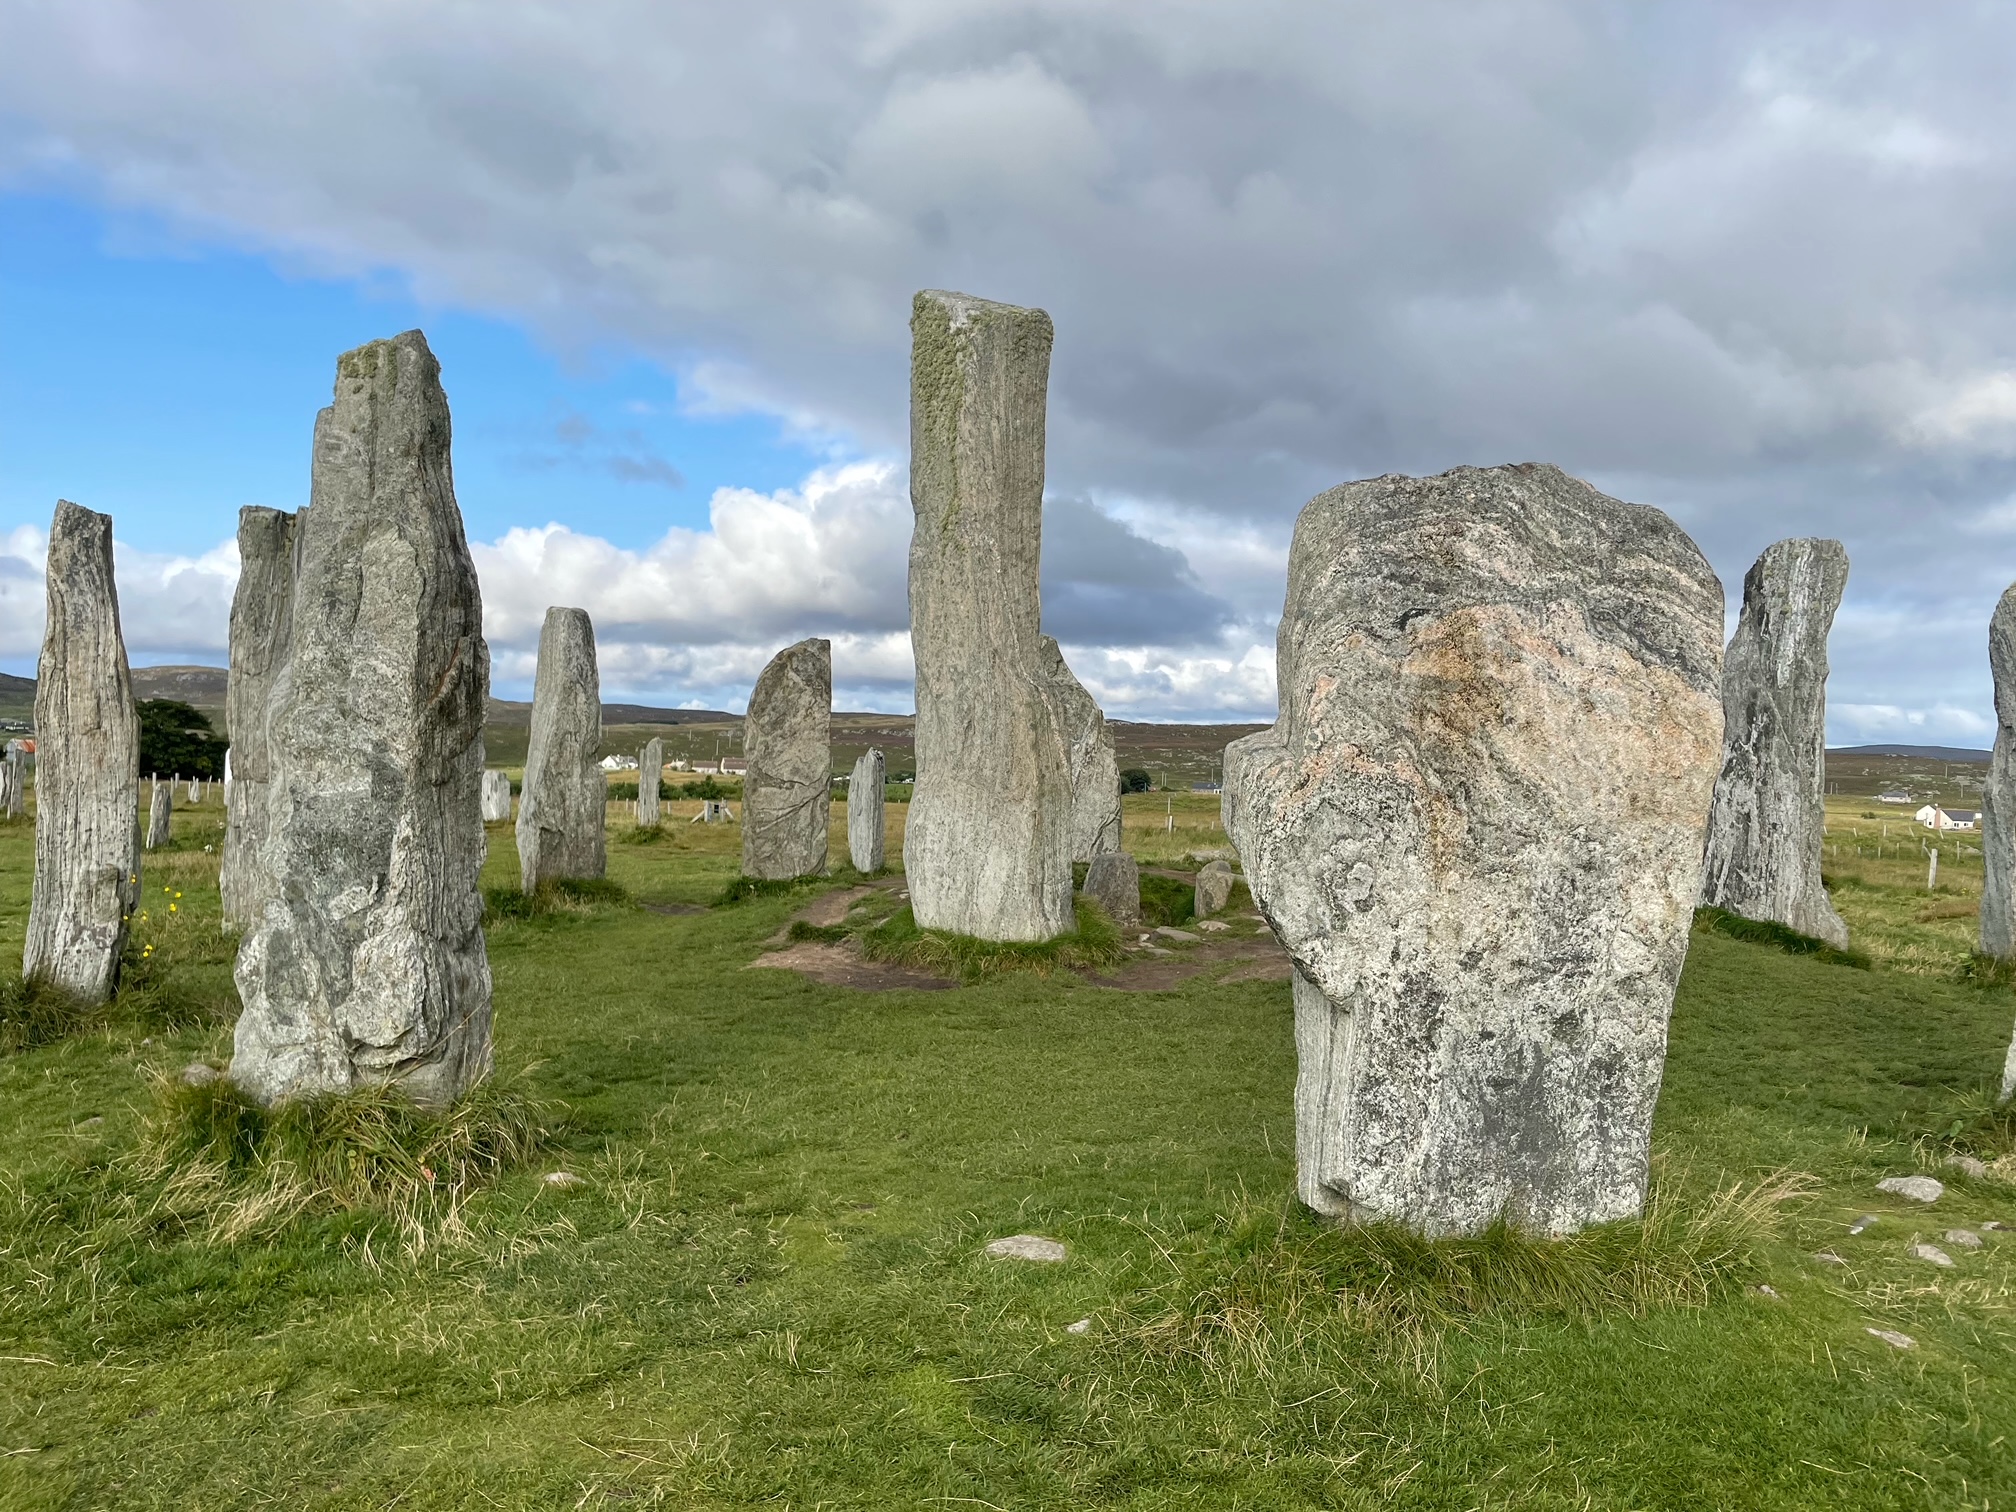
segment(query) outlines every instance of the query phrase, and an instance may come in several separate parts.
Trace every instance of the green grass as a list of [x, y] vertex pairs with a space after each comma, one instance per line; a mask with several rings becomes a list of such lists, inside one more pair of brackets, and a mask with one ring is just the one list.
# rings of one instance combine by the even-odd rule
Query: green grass
[[1003, 942], [980, 939], [947, 931], [920, 928], [907, 907], [874, 922], [851, 928], [866, 959], [916, 968], [971, 983], [1006, 972], [1027, 972], [1046, 975], [1059, 970], [1108, 966], [1125, 957], [1118, 933], [1101, 909], [1081, 898], [1075, 905], [1075, 928], [1069, 933], [1042, 942]]
[[[1434, 1246], [1385, 1228], [1339, 1233], [1293, 1207], [1293, 1030], [1286, 984], [1251, 981], [1131, 994], [1065, 973], [1002, 972], [951, 991], [860, 993], [749, 965], [811, 895], [839, 879], [694, 915], [592, 903], [492, 925], [499, 1088], [524, 1101], [453, 1129], [371, 1100], [279, 1119], [176, 1090], [180, 1067], [229, 1056], [230, 1024], [204, 1015], [158, 1027], [123, 1002], [62, 1038], [0, 1058], [0, 1508], [631, 1508], [1743, 1508], [2003, 1506], [2016, 1494], [2016, 1273], [2003, 1237], [1938, 1272], [1908, 1257], [1910, 1240], [2016, 1215], [2016, 1189], [1937, 1166], [1950, 1147], [1992, 1155], [2008, 1137], [1986, 1101], [2016, 1017], [2016, 993], [1953, 980], [1967, 942], [1897, 904], [1874, 970], [1856, 971], [1705, 931], [1691, 939], [1655, 1132], [1657, 1199], [1646, 1219], [1548, 1245], [1505, 1232]], [[149, 859], [143, 884], [165, 983], [228, 984], [229, 937], [216, 936], [214, 860], [198, 850]], [[705, 903], [736, 876], [736, 827], [670, 827], [661, 845], [610, 848], [610, 877], [637, 903]], [[30, 842], [0, 830], [0, 949], [19, 950]], [[988, 1260], [985, 1242], [1018, 1231], [1056, 1236], [1072, 1253], [1057, 1267]], [[1930, 1211], [1875, 1192], [1880, 1176], [1926, 1168], [1952, 1183]], [[507, 829], [493, 831], [486, 882], [507, 889], [517, 865]], [[1174, 846], [1210, 844], [1203, 806], [1181, 804]], [[1920, 1348], [1896, 1353], [1866, 1328], [1908, 1332]]]
[[519, 884], [501, 883], [484, 887], [485, 924], [516, 922], [560, 916], [579, 916], [605, 909], [629, 906], [630, 899], [622, 884], [606, 878], [568, 878], [556, 880], [527, 895]]
[[1694, 927], [1698, 930], [1767, 946], [1796, 955], [1804, 955], [1826, 964], [1868, 970], [1874, 965], [1868, 953], [1857, 949], [1836, 947], [1819, 938], [1801, 933], [1774, 921], [1751, 919], [1713, 906], [1704, 906], [1695, 910]]

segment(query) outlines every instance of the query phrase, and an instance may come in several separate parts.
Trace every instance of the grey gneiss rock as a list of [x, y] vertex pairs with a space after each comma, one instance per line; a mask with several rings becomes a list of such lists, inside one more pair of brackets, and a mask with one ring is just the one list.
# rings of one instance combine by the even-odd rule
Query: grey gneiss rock
[[1278, 637], [1279, 721], [1227, 748], [1223, 811], [1254, 899], [1295, 963], [1298, 1192], [1326, 1215], [1395, 1219], [1429, 1235], [1477, 1233], [1499, 1217], [1552, 1234], [1640, 1212], [1669, 1012], [1687, 946], [1720, 738], [1721, 587], [1697, 548], [1665, 514], [1614, 500], [1551, 466], [1529, 464], [1349, 483], [1312, 500], [1297, 522]]
[[1086, 897], [1100, 905], [1115, 925], [1125, 928], [1138, 925], [1141, 921], [1139, 870], [1135, 858], [1125, 852], [1108, 851], [1094, 856], [1088, 865], [1083, 891]]
[[904, 857], [917, 924], [991, 940], [1043, 941], [1073, 928], [1071, 851], [1074, 793], [1040, 636], [1039, 570], [1047, 376], [1053, 329], [1046, 313], [939, 291], [917, 294], [912, 317], [911, 495], [915, 516], [909, 568], [912, 645], [916, 669], [915, 784], [906, 822]]
[[486, 823], [509, 821], [512, 817], [512, 791], [508, 773], [500, 769], [486, 769], [482, 776], [480, 792], [481, 819]]
[[528, 751], [516, 825], [523, 891], [529, 894], [556, 880], [601, 878], [606, 866], [604, 828], [608, 786], [598, 763], [601, 741], [601, 716], [594, 630], [585, 610], [557, 606], [547, 609], [540, 638]]
[[664, 763], [662, 738], [654, 736], [645, 743], [639, 757], [636, 823], [639, 828], [656, 828], [660, 821], [660, 790]]
[[260, 858], [266, 834], [271, 763], [267, 725], [268, 702], [275, 676], [285, 656], [292, 612], [295, 514], [249, 505], [240, 510], [237, 537], [241, 566], [230, 615], [226, 721], [230, 742], [231, 781], [226, 788], [226, 830], [219, 880], [224, 922], [246, 927], [257, 920], [273, 890], [272, 878], [263, 871]]
[[1047, 681], [1059, 731], [1065, 744], [1067, 772], [1072, 791], [1070, 854], [1073, 861], [1087, 861], [1100, 854], [1120, 850], [1122, 829], [1117, 756], [1102, 710], [1070, 670], [1055, 639], [1046, 635], [1040, 638], [1040, 664]]
[[[1997, 720], [1997, 732], [1988, 776], [1984, 785], [1981, 822], [1984, 875], [1979, 920], [1979, 948], [1982, 954], [2004, 959], [2016, 959], [2016, 585], [2003, 593], [1990, 622], [1988, 645]], [[2016, 1095], [2016, 1037], [2012, 1037], [2003, 1072], [2000, 1096], [2005, 1101]]]
[[996, 1258], [1007, 1258], [1044, 1263], [1058, 1263], [1067, 1259], [1068, 1251], [1062, 1243], [1043, 1236], [1020, 1234], [991, 1241], [984, 1249], [988, 1256]]
[[138, 820], [138, 722], [118, 613], [110, 518], [60, 500], [52, 522], [46, 562], [46, 625], [35, 692], [37, 813], [32, 898], [23, 959], [24, 977], [46, 982], [87, 1002], [104, 1002], [115, 988], [130, 915], [137, 900], [140, 839]]
[[812, 637], [781, 650], [764, 669], [751, 693], [744, 724], [747, 767], [744, 777], [742, 868], [746, 876], [774, 880], [823, 873], [827, 864], [831, 782], [830, 762], [831, 672], [830, 641]]
[[1193, 912], [1198, 919], [1205, 919], [1225, 908], [1229, 902], [1235, 880], [1231, 866], [1223, 860], [1211, 860], [1198, 870], [1195, 878], [1193, 893]]
[[1746, 575], [1741, 619], [1727, 650], [1723, 681], [1725, 735], [1704, 866], [1702, 902], [1754, 919], [1772, 921], [1843, 947], [1849, 934], [1824, 890], [1821, 874], [1824, 822], [1825, 687], [1828, 675], [1827, 637], [1848, 576], [1849, 562], [1841, 543], [1823, 538], [1778, 541], [1763, 552]]
[[151, 786], [148, 818], [145, 839], [145, 848], [149, 850], [157, 849], [169, 844], [172, 836], [173, 782], [163, 783], [157, 777]]
[[886, 862], [885, 833], [886, 770], [884, 752], [870, 747], [856, 763], [850, 776], [847, 803], [847, 829], [851, 864], [858, 872], [871, 873], [881, 870]]
[[1879, 1191], [1903, 1197], [1910, 1200], [1928, 1204], [1938, 1201], [1944, 1195], [1944, 1184], [1935, 1178], [1921, 1175], [1885, 1177], [1876, 1184]]
[[489, 666], [479, 588], [450, 481], [450, 417], [436, 361], [418, 330], [345, 353], [338, 361], [334, 403], [317, 416], [310, 505], [296, 519], [291, 631], [267, 700], [268, 824], [259, 859], [275, 887], [240, 947], [235, 975], [244, 1007], [236, 1032], [231, 1078], [261, 1102], [392, 1082], [426, 1105], [446, 1105], [490, 1069], [491, 980], [484, 949], [478, 880], [486, 845], [478, 804]]
[[4, 768], [6, 775], [5, 808], [6, 818], [13, 819], [24, 818], [27, 792], [28, 771], [26, 747], [21, 740], [13, 739], [6, 742]]

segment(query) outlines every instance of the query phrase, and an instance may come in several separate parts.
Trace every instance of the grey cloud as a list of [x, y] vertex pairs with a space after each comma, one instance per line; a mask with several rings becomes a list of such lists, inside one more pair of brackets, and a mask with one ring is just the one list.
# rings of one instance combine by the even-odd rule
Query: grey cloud
[[1151, 645], [1180, 646], [1216, 641], [1234, 617], [1230, 605], [1203, 589], [1183, 552], [1145, 538], [1082, 499], [1054, 498], [1045, 501], [1042, 551], [1043, 617], [1045, 630], [1065, 643], [1129, 646]]
[[628, 427], [612, 430], [600, 426], [578, 411], [564, 407], [557, 411], [542, 444], [530, 445], [515, 453], [515, 465], [530, 470], [584, 469], [598, 471], [623, 482], [646, 484], [677, 490], [684, 488], [686, 479], [676, 465], [657, 451], [641, 431]]

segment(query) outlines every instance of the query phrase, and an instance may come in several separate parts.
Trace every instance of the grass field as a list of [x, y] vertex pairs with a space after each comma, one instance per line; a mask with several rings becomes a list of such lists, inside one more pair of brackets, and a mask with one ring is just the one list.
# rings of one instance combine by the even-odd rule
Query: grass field
[[[1138, 993], [1100, 989], [1070, 973], [1009, 975], [949, 991], [856, 992], [750, 966], [812, 891], [699, 912], [737, 873], [738, 829], [687, 825], [681, 804], [652, 844], [610, 844], [610, 874], [628, 893], [492, 925], [499, 1093], [565, 1114], [545, 1151], [487, 1184], [419, 1188], [401, 1203], [258, 1213], [146, 1156], [162, 1078], [229, 1054], [229, 945], [216, 930], [214, 806], [183, 818], [176, 849], [147, 860], [144, 980], [95, 1027], [0, 1060], [0, 1507], [13, 1508], [1530, 1508], [1984, 1508], [2016, 1505], [2016, 1234], [1967, 1251], [1941, 1233], [2016, 1218], [2016, 1187], [1936, 1166], [1951, 1137], [1998, 1156], [2009, 1130], [1975, 1122], [2016, 1018], [2016, 994], [1961, 985], [1961, 906], [1980, 876], [1962, 860], [1927, 897], [1920, 857], [1830, 856], [1844, 911], [1877, 962], [1865, 971], [1697, 934], [1679, 1000], [1656, 1136], [1661, 1219], [1569, 1246], [1429, 1247], [1321, 1229], [1291, 1203], [1293, 1049], [1287, 986], [1261, 980]], [[1129, 848], [1160, 864], [1226, 845], [1209, 799], [1130, 799]], [[19, 954], [32, 839], [0, 826], [0, 949]], [[1026, 1231], [1066, 1242], [1062, 1266], [987, 1260], [985, 1242]], [[1880, 1176], [1937, 1168], [1950, 1189], [1930, 1210], [1874, 1191]], [[487, 883], [516, 877], [509, 826], [493, 826]], [[1849, 808], [1834, 814], [1835, 845], [1874, 847]], [[1910, 1257], [1920, 1238], [1952, 1253], [1950, 1271]], [[1715, 1193], [1763, 1191], [1732, 1223]]]

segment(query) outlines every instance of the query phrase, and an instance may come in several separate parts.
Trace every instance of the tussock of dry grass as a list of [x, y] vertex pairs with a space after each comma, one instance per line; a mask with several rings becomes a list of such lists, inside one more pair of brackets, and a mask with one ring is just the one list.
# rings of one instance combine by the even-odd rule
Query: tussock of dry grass
[[972, 982], [1005, 972], [1031, 972], [1041, 975], [1058, 970], [1110, 965], [1124, 958], [1125, 951], [1116, 928], [1096, 905], [1081, 899], [1076, 904], [1076, 927], [1071, 933], [1043, 942], [1001, 942], [984, 940], [943, 931], [919, 929], [908, 907], [878, 924], [855, 931], [863, 956], [872, 960], [909, 967]]
[[48, 1044], [98, 1026], [105, 1020], [105, 1009], [84, 1002], [46, 982], [12, 977], [0, 982], [0, 1055], [9, 1055], [41, 1045]]

